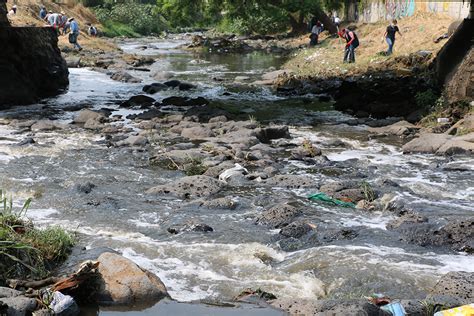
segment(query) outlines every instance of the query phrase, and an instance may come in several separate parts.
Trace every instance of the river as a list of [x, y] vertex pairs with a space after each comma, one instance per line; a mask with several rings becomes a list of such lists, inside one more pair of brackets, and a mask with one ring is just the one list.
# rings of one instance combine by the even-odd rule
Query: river
[[[401, 151], [401, 140], [393, 138], [372, 139], [364, 126], [345, 125], [351, 118], [332, 109], [330, 104], [319, 102], [317, 96], [281, 97], [265, 87], [233, 83], [236, 76], [246, 76], [245, 82], [259, 80], [262, 74], [281, 67], [285, 57], [259, 52], [244, 54], [199, 54], [180, 50], [181, 40], [126, 40], [120, 44], [124, 51], [157, 57], [157, 62], [151, 66], [151, 72], [131, 71], [132, 75], [144, 79], [142, 84], [121, 83], [112, 80], [105, 74], [86, 69], [71, 69], [69, 92], [33, 106], [16, 107], [0, 112], [0, 187], [14, 193], [17, 204], [32, 194], [36, 197], [27, 215], [39, 225], [61, 225], [78, 233], [83, 243], [90, 247], [106, 246], [121, 251], [127, 257], [158, 275], [167, 286], [172, 297], [182, 303], [205, 299], [230, 300], [246, 288], [261, 288], [278, 296], [300, 298], [352, 298], [381, 292], [393, 297], [422, 298], [442, 274], [452, 271], [474, 271], [474, 257], [444, 248], [427, 248], [402, 242], [398, 236], [384, 227], [395, 215], [341, 208], [308, 201], [306, 197], [315, 191], [307, 189], [286, 190], [281, 188], [257, 186], [227, 190], [219, 195], [232, 197], [239, 206], [234, 210], [209, 210], [175, 199], [156, 199], [144, 194], [151, 187], [176, 179], [182, 173], [150, 166], [148, 160], [150, 153], [142, 149], [105, 147], [102, 135], [77, 129], [38, 132], [34, 134], [36, 145], [22, 146], [16, 145], [28, 135], [7, 124], [12, 119], [24, 120], [47, 118], [68, 124], [76, 113], [68, 110], [70, 106], [87, 105], [95, 109], [108, 108], [114, 110], [113, 115], [127, 115], [141, 111], [118, 108], [118, 101], [140, 93], [144, 84], [154, 82], [149, 73], [161, 71], [173, 74], [174, 78], [196, 84], [198, 88], [190, 92], [166, 91], [153, 95], [157, 100], [173, 95], [202, 96], [238, 110], [241, 114], [263, 122], [288, 123], [295, 144], [307, 138], [322, 148], [324, 154], [337, 168], [322, 170], [296, 160], [286, 159], [279, 173], [307, 175], [320, 183], [339, 177], [351, 179], [358, 176], [374, 186], [388, 179], [399, 185], [391, 192], [409, 207], [441, 221], [474, 214], [474, 159], [469, 157], [454, 158], [428, 155], [404, 155]], [[292, 248], [282, 246], [277, 230], [269, 230], [254, 224], [253, 218], [276, 198], [296, 201], [305, 207], [305, 218], [323, 229], [356, 229], [358, 237], [338, 240], [323, 244], [305, 242]], [[198, 233], [168, 234], [167, 227], [190, 220], [204, 222], [214, 228], [214, 232], [206, 234]], [[88, 180], [96, 185], [91, 194], [79, 194], [73, 186]], [[135, 127], [129, 119], [119, 122]], [[335, 146], [336, 141], [346, 143], [345, 147]], [[170, 113], [180, 108], [167, 108]]]

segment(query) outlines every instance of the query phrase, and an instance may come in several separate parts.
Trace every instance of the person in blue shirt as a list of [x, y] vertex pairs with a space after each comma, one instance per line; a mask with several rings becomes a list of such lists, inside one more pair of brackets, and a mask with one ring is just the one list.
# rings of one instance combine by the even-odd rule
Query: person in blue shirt
[[70, 24], [70, 30], [71, 32], [69, 36], [69, 41], [72, 45], [73, 43], [74, 48], [78, 49], [79, 51], [83, 49], [82, 48], [78, 43], [77, 40], [80, 31], [79, 26], [77, 22], [74, 18], [70, 18], [68, 21]]
[[39, 16], [41, 20], [44, 20], [47, 14], [46, 8], [43, 6], [42, 6], [39, 13]]

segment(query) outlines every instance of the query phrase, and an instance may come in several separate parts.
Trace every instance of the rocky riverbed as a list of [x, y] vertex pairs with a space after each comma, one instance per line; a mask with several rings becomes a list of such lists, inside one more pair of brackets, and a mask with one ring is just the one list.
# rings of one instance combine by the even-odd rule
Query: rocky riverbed
[[[474, 159], [464, 151], [455, 156], [403, 153], [419, 151], [402, 147], [418, 132], [409, 122], [377, 130], [368, 126], [390, 125], [399, 119], [357, 119], [335, 110], [328, 95], [281, 96], [259, 82], [265, 74], [278, 70], [285, 57], [258, 52], [220, 55], [181, 51], [182, 40], [162, 41], [126, 41], [121, 44], [123, 51], [151, 61], [133, 68], [117, 67], [113, 72], [71, 68], [69, 93], [33, 106], [13, 108], [1, 113], [0, 136], [1, 187], [23, 196], [35, 195], [34, 208], [27, 214], [40, 225], [59, 224], [76, 231], [87, 248], [110, 247], [158, 276], [165, 285], [171, 297], [179, 301], [213, 300], [230, 301], [246, 288], [261, 289], [277, 296], [274, 306], [293, 313], [315, 314], [326, 311], [367, 310], [381, 314], [377, 307], [367, 306], [364, 297], [374, 293], [382, 293], [396, 299], [407, 299], [420, 313], [423, 307], [414, 303], [443, 293], [450, 296], [434, 300], [453, 307], [472, 299], [473, 248]], [[112, 78], [119, 70], [138, 80], [132, 81]], [[324, 192], [324, 200], [309, 200], [309, 195]], [[451, 283], [457, 284], [467, 284], [461, 290]]]

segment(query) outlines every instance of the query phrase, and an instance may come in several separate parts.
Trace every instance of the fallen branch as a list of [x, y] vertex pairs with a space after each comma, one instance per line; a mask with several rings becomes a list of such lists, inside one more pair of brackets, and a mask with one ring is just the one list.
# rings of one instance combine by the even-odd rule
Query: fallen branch
[[48, 278], [41, 280], [28, 280], [8, 279], [7, 281], [7, 285], [11, 288], [16, 289], [20, 287], [37, 289], [40, 288], [53, 284], [59, 281], [61, 279], [57, 277], [48, 277]]

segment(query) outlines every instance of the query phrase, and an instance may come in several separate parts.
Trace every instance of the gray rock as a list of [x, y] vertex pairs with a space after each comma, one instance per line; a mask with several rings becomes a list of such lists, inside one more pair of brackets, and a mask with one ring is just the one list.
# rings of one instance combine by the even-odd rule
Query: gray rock
[[283, 138], [291, 138], [288, 126], [278, 126], [274, 125], [276, 126], [270, 126], [263, 128], [257, 129], [256, 132], [256, 136], [261, 142], [266, 143], [270, 142], [271, 140]]
[[19, 146], [23, 146], [33, 144], [37, 143], [36, 142], [32, 137], [26, 137], [26, 138], [20, 141], [17, 145]]
[[96, 119], [102, 117], [104, 117], [103, 114], [87, 109], [83, 109], [76, 115], [73, 121], [75, 123], [79, 124], [83, 124], [90, 120], [91, 119]]
[[68, 68], [79, 68], [80, 66], [81, 58], [79, 57], [69, 57], [65, 59]]
[[302, 175], [277, 175], [264, 181], [263, 183], [270, 186], [275, 187], [283, 187], [288, 189], [307, 188], [315, 188], [319, 187], [319, 183], [318, 183], [312, 178], [308, 176]]
[[468, 219], [460, 220], [454, 220], [441, 227], [433, 223], [425, 222], [418, 223], [410, 222], [403, 223], [395, 230], [400, 233], [401, 239], [407, 242], [417, 244], [423, 246], [449, 246], [454, 249], [460, 251], [464, 251], [472, 253], [474, 250], [474, 219], [470, 218]]
[[117, 142], [117, 146], [144, 146], [148, 144], [148, 139], [145, 137], [140, 135], [134, 136], [133, 135], [121, 141]]
[[297, 239], [300, 238], [310, 232], [313, 228], [311, 225], [306, 222], [302, 220], [298, 220], [298, 221], [293, 222], [286, 226], [281, 229], [279, 233], [281, 235], [288, 238], [289, 237]]
[[302, 211], [290, 205], [286, 204], [278, 204], [264, 211], [259, 215], [257, 217], [255, 221], [256, 224], [264, 225], [269, 226], [273, 228], [280, 228], [285, 226], [289, 224], [298, 216], [302, 214]]
[[167, 80], [175, 76], [174, 75], [174, 74], [170, 72], [156, 71], [150, 74], [151, 77], [157, 80]]
[[168, 97], [162, 100], [162, 104], [165, 105], [182, 106], [186, 106], [187, 104], [187, 98], [176, 96], [171, 96], [173, 97]]
[[412, 140], [403, 146], [402, 149], [404, 153], [434, 153], [452, 137], [452, 136], [445, 134], [441, 134], [427, 133], [421, 135], [421, 136]]
[[133, 96], [119, 106], [127, 108], [134, 107], [148, 107], [152, 105], [156, 100], [153, 98], [148, 96], [142, 95], [135, 95], [137, 96]]
[[196, 127], [184, 128], [181, 132], [181, 136], [184, 137], [191, 139], [191, 140], [204, 139], [211, 137], [215, 136], [214, 135], [213, 131], [209, 128], [202, 126], [198, 126]]
[[211, 209], [224, 209], [233, 210], [237, 208], [238, 205], [239, 204], [229, 197], [222, 197], [224, 198], [219, 198], [210, 200], [206, 200], [202, 202], [201, 206], [204, 207]]
[[400, 217], [392, 220], [388, 222], [386, 226], [388, 230], [389, 229], [394, 229], [398, 228], [403, 225], [410, 223], [424, 223], [428, 222], [428, 218], [417, 213], [413, 212], [408, 212]]
[[293, 299], [286, 299], [277, 299], [271, 302], [271, 305], [282, 310], [286, 311], [291, 315], [302, 315], [309, 316], [313, 315], [318, 316], [337, 316], [341, 315], [362, 316], [391, 316], [391, 313], [383, 311], [378, 307], [369, 303], [365, 300], [359, 300], [355, 299], [349, 300], [315, 300]]
[[193, 89], [197, 88], [196, 87], [195, 85], [188, 83], [181, 83], [178, 85], [178, 89], [182, 91], [187, 91]]
[[80, 193], [89, 194], [96, 186], [96, 185], [90, 182], [86, 182], [84, 183], [76, 184], [74, 189]]
[[472, 303], [474, 296], [474, 273], [470, 272], [449, 272], [440, 279], [431, 291], [430, 295], [447, 295], [455, 297], [464, 300], [465, 303]]
[[169, 80], [171, 81], [167, 81], [163, 83], [169, 87], [175, 88], [179, 86], [182, 83], [178, 80]]
[[154, 83], [150, 85], [145, 85], [142, 90], [144, 92], [150, 94], [154, 94], [168, 89], [169, 87], [163, 84], [159, 83]]
[[0, 299], [3, 298], [15, 297], [20, 295], [22, 294], [21, 292], [10, 288], [4, 287], [0, 287]]
[[158, 186], [152, 188], [147, 191], [148, 194], [167, 195], [175, 196], [181, 198], [194, 198], [205, 197], [210, 196], [217, 193], [222, 190], [226, 186], [223, 182], [207, 176], [200, 175], [196, 176], [192, 176], [186, 177], [179, 179], [167, 184]]
[[105, 124], [106, 120], [104, 117], [95, 117], [97, 118], [92, 118], [86, 121], [84, 125], [85, 130], [86, 129], [93, 130], [99, 130], [105, 127], [104, 122]]
[[165, 286], [157, 276], [146, 270], [141, 268], [131, 261], [115, 253], [104, 253], [97, 259], [100, 263], [98, 269], [101, 276], [101, 285], [98, 291], [97, 298], [100, 305], [119, 305], [130, 306], [134, 304], [145, 304], [151, 306], [155, 304], [160, 300], [169, 296]]
[[[195, 148], [190, 148], [192, 149], [173, 150], [150, 157], [150, 163], [156, 165], [165, 166], [175, 163], [179, 165], [182, 165], [190, 162], [190, 160], [201, 161], [211, 156], [207, 153]], [[210, 175], [206, 173], [205, 175]], [[233, 164], [230, 165], [233, 166]]]
[[209, 119], [209, 123], [228, 122], [227, 121], [227, 117], [224, 115], [218, 115], [220, 116], [213, 117]]
[[51, 131], [59, 129], [64, 129], [65, 127], [64, 125], [54, 121], [48, 120], [40, 120], [31, 126], [31, 130], [35, 132], [46, 131]]
[[37, 303], [35, 299], [31, 298], [27, 298], [23, 296], [15, 296], [17, 297], [1, 298], [0, 300], [0, 304], [2, 303], [8, 305], [7, 316], [23, 316], [30, 315], [37, 307]]
[[134, 77], [128, 73], [123, 71], [119, 71], [111, 75], [110, 78], [117, 81], [129, 83], [138, 83], [142, 82], [142, 80]]

